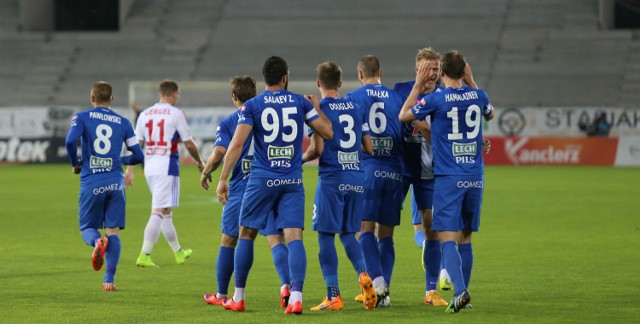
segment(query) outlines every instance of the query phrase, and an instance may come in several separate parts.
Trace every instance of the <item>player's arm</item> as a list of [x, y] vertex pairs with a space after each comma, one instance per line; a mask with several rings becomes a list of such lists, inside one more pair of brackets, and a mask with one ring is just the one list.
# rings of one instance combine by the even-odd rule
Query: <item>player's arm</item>
[[484, 153], [488, 154], [491, 148], [491, 143], [490, 139], [484, 136], [482, 138], [482, 149]]
[[78, 158], [77, 151], [77, 141], [80, 137], [83, 130], [83, 126], [81, 122], [77, 120], [77, 116], [74, 116], [72, 123], [66, 138], [65, 143], [66, 150], [72, 166], [72, 172], [75, 174], [79, 174], [81, 169], [81, 162]]
[[222, 204], [226, 204], [228, 200], [228, 195], [229, 187], [227, 181], [234, 165], [236, 164], [240, 157], [244, 144], [248, 138], [252, 130], [252, 126], [247, 124], [239, 124], [236, 129], [223, 160], [223, 167], [220, 176], [216, 192], [218, 199]]
[[198, 169], [202, 172], [202, 171], [204, 167], [204, 163], [202, 160], [197, 147], [195, 143], [192, 139], [190, 139], [183, 142], [188, 151], [195, 161], [196, 161]]
[[402, 108], [398, 117], [400, 121], [406, 123], [418, 119], [411, 110], [415, 104], [419, 94], [421, 90], [421, 86], [425, 81], [431, 68], [431, 64], [435, 64], [430, 60], [422, 63], [418, 68], [416, 74], [416, 81], [412, 88], [410, 93], [407, 98]]
[[317, 158], [321, 155], [324, 149], [324, 139], [314, 133], [312, 133], [310, 137], [310, 145], [304, 153], [302, 158], [304, 162], [308, 162]]
[[310, 101], [319, 116], [320, 117], [307, 124], [313, 129], [314, 133], [326, 140], [329, 140], [333, 138], [333, 130], [331, 122], [322, 111], [319, 105], [319, 100], [318, 96], [312, 95], [306, 95], [305, 98]]
[[362, 135], [362, 140], [361, 138], [362, 145], [362, 149], [363, 153], [368, 153], [366, 154], [372, 155], [373, 153], [373, 146], [371, 136], [368, 134], [364, 135]]
[[227, 151], [226, 147], [220, 146], [214, 146], [213, 151], [207, 160], [206, 164], [204, 166], [200, 179], [201, 186], [206, 190], [210, 189], [209, 188], [209, 184], [212, 180], [211, 173], [217, 169], [221, 163]]
[[[128, 188], [132, 186], [134, 181], [134, 168], [133, 164], [129, 164], [131, 165], [127, 165], [124, 176], [125, 188]], [[144, 160], [144, 153], [143, 153], [141, 148], [143, 147], [144, 143], [143, 139], [138, 139], [138, 143], [139, 145], [140, 151], [142, 154], [142, 163]]]
[[429, 142], [431, 142], [431, 128], [430, 124], [423, 120], [414, 120], [412, 123], [414, 127], [418, 129], [423, 138]]
[[472, 88], [478, 89], [478, 87], [473, 78], [473, 75], [472, 70], [469, 64], [467, 62], [466, 64], [463, 77], [462, 76], [462, 81], [468, 86]]

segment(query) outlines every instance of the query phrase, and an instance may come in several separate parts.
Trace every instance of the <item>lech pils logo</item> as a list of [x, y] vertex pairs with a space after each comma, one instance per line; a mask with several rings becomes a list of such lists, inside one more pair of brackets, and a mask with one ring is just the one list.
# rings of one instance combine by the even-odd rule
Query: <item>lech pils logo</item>
[[250, 172], [252, 163], [252, 160], [248, 159], [242, 159], [241, 162], [241, 172], [246, 175], [247, 174]]
[[477, 151], [477, 146], [476, 142], [466, 143], [454, 143], [456, 142], [452, 143], [452, 152], [453, 156], [457, 156], [470, 155], [475, 156]]
[[393, 139], [390, 137], [372, 137], [372, 143], [375, 151], [376, 150], [392, 150], [393, 148]]
[[338, 162], [341, 164], [348, 164], [359, 163], [358, 153], [357, 151], [353, 152], [348, 152], [338, 151]]
[[108, 168], [112, 167], [112, 163], [113, 163], [111, 158], [101, 158], [93, 156], [91, 156], [90, 161], [90, 168]]
[[269, 160], [276, 159], [290, 159], [292, 158], [294, 154], [294, 150], [293, 145], [290, 145], [282, 147], [277, 146], [269, 145], [268, 150], [268, 158]]

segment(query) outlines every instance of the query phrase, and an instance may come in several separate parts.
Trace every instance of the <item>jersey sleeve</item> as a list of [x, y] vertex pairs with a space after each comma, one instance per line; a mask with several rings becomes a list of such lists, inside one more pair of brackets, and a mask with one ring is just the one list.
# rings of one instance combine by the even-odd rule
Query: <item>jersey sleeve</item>
[[479, 97], [482, 101], [483, 105], [481, 108], [482, 109], [482, 113], [484, 116], [488, 116], [492, 113], [494, 108], [493, 107], [490, 103], [488, 95], [485, 91], [479, 91], [480, 94]]
[[176, 125], [176, 129], [179, 134], [180, 137], [183, 142], [185, 141], [192, 140], [192, 138], [188, 125], [186, 118], [186, 114], [182, 111], [180, 110], [175, 116]]
[[125, 144], [127, 148], [130, 148], [134, 146], [139, 144], [135, 133], [131, 124], [127, 119], [126, 121], [125, 140]]
[[245, 102], [245, 104], [240, 108], [239, 115], [238, 124], [246, 124], [252, 126], [250, 127], [254, 127], [253, 112], [253, 105], [252, 100], [249, 100]]
[[229, 133], [229, 128], [226, 122], [228, 120], [226, 119], [222, 121], [221, 121], [216, 131], [216, 139], [214, 145], [214, 147], [219, 146], [226, 148], [229, 146], [231, 139], [232, 135], [231, 137]]
[[425, 119], [427, 115], [431, 114], [435, 106], [435, 104], [433, 100], [433, 96], [430, 94], [421, 99], [411, 110], [414, 116], [419, 120], [423, 120]]
[[368, 124], [368, 115], [366, 110], [361, 106], [354, 102], [354, 105], [356, 105], [358, 110], [361, 114], [362, 118], [362, 136], [369, 135], [370, 135], [370, 128]]
[[65, 145], [70, 161], [71, 165], [74, 166], [78, 164], [77, 149], [77, 142], [78, 138], [83, 134], [84, 126], [77, 114], [72, 117], [71, 125], [67, 136], [65, 141]]
[[308, 124], [320, 117], [311, 103], [311, 102], [301, 97], [301, 105], [305, 114], [305, 122]]

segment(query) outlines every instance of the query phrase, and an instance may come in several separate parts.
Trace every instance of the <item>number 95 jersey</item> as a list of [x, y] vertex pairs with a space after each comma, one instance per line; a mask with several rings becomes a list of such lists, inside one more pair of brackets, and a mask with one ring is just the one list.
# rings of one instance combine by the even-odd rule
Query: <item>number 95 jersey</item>
[[145, 160], [144, 171], [145, 175], [164, 175], [179, 176], [179, 154], [178, 145], [180, 140], [185, 141], [192, 139], [185, 115], [183, 111], [168, 103], [156, 103], [156, 104], [144, 110], [138, 118], [136, 126], [136, 133], [138, 140], [144, 141], [144, 150]]
[[302, 142], [304, 134], [304, 122], [308, 124], [319, 117], [312, 104], [302, 96], [282, 89], [273, 92], [266, 90], [255, 97], [245, 102], [240, 111], [238, 124], [246, 124], [253, 127], [254, 145], [254, 159], [251, 171], [251, 177], [269, 178], [274, 177], [283, 177], [302, 178]]
[[424, 97], [412, 108], [412, 112], [417, 119], [423, 120], [427, 115], [431, 115], [433, 153], [434, 157], [434, 175], [478, 175], [484, 173], [484, 166], [482, 154], [482, 116], [490, 114], [493, 109], [489, 101], [488, 95], [482, 90], [464, 86], [460, 88], [447, 88], [440, 92], [434, 92]]

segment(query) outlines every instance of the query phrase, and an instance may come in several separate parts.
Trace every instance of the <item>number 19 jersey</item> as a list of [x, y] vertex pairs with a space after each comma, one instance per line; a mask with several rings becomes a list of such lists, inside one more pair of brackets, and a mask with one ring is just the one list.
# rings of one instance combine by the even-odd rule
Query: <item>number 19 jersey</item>
[[255, 97], [245, 102], [240, 111], [238, 124], [246, 124], [253, 127], [254, 145], [254, 159], [251, 171], [251, 178], [257, 177], [262, 178], [272, 178], [277, 177], [302, 178], [302, 142], [304, 134], [304, 122], [308, 124], [319, 117], [312, 104], [302, 96], [282, 89], [273, 92], [266, 90]]
[[492, 110], [487, 94], [482, 90], [464, 86], [460, 88], [447, 88], [440, 92], [434, 92], [424, 97], [412, 108], [412, 112], [418, 120], [424, 119], [427, 115], [431, 115], [432, 137], [434, 160], [434, 175], [480, 175], [484, 173], [484, 166], [482, 154], [482, 115], [489, 115]]
[[136, 126], [136, 133], [138, 140], [144, 141], [144, 146], [145, 162], [144, 171], [145, 175], [164, 175], [179, 176], [179, 156], [178, 145], [180, 140], [184, 141], [192, 139], [184, 112], [168, 103], [156, 103], [156, 104], [144, 110], [138, 118]]

